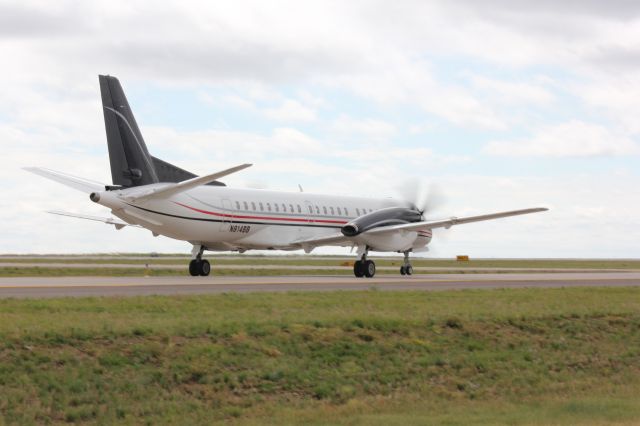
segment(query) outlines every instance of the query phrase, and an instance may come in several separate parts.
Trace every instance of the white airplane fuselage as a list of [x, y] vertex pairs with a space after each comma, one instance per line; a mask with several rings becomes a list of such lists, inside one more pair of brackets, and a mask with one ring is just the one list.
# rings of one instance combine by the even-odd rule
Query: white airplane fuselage
[[[300, 250], [296, 242], [334, 234], [350, 221], [366, 213], [389, 207], [407, 207], [408, 203], [396, 200], [314, 194], [301, 192], [284, 192], [211, 186], [201, 186], [165, 199], [156, 199], [140, 202], [127, 201], [140, 192], [155, 188], [163, 188], [167, 184], [155, 184], [139, 187], [100, 192], [98, 203], [110, 208], [113, 214], [128, 223], [141, 225], [154, 233], [204, 246], [209, 250], [220, 251], [242, 251], [252, 249]], [[401, 232], [385, 235], [364, 235], [354, 238], [348, 243], [335, 244], [345, 246], [366, 246], [375, 251], [402, 251], [423, 249], [431, 240], [431, 230]]]

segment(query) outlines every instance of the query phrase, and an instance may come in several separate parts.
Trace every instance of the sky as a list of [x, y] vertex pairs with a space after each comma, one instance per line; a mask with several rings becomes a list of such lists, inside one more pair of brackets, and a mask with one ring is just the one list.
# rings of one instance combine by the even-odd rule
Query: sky
[[[89, 201], [87, 195], [21, 170], [26, 166], [41, 166], [111, 184], [97, 75], [108, 74], [119, 77], [151, 154], [198, 174], [207, 174], [249, 161], [255, 166], [223, 180], [230, 186], [277, 190], [328, 193], [363, 196], [406, 196], [418, 182], [436, 187], [440, 202], [429, 214], [433, 219], [539, 206], [551, 208], [546, 213], [436, 230], [428, 256], [610, 258], [639, 258], [640, 192], [640, 2], [624, 0], [538, 1], [511, 0], [387, 1], [65, 1], [0, 1], [0, 183], [0, 253], [190, 252], [190, 245], [136, 229], [115, 230], [107, 225], [46, 214], [52, 209], [107, 216], [110, 211]], [[318, 253], [349, 253], [344, 249], [331, 248]]]

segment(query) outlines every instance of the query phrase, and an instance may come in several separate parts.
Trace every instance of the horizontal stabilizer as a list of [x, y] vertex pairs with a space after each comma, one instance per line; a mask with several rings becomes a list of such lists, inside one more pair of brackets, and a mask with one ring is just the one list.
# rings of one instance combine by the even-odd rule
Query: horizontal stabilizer
[[244, 164], [215, 173], [194, 178], [174, 184], [153, 189], [146, 193], [140, 195], [136, 195], [128, 198], [130, 201], [139, 202], [154, 199], [166, 198], [176, 194], [182, 192], [198, 187], [244, 169], [249, 167], [253, 164]]
[[37, 167], [25, 167], [24, 170], [28, 171], [70, 187], [86, 193], [90, 193], [105, 190], [105, 185], [94, 181], [45, 168]]
[[113, 218], [111, 217], [107, 218], [88, 215], [79, 214], [61, 211], [47, 211], [47, 213], [64, 216], [78, 218], [82, 219], [102, 222], [114, 226], [117, 230], [121, 229], [126, 226], [137, 227], [141, 227], [138, 225], [130, 224], [118, 219]]

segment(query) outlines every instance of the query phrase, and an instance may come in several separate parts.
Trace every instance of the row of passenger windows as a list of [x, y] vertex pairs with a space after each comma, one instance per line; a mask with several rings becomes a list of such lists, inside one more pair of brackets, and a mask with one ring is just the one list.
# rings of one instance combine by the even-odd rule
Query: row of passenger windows
[[[302, 214], [303, 210], [300, 204], [272, 203], [268, 202], [264, 203], [260, 202], [235, 201], [236, 210], [252, 211], [286, 213], [297, 213]], [[325, 215], [349, 216], [349, 210], [345, 207], [322, 206], [307, 204], [307, 209], [310, 214]], [[356, 216], [372, 212], [372, 209], [361, 208], [356, 208], [355, 211]]]

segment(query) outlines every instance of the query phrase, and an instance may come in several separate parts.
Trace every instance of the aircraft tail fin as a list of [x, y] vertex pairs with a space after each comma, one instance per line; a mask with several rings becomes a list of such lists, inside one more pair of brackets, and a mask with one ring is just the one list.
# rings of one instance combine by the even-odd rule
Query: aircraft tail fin
[[[198, 177], [190, 172], [150, 155], [118, 78], [102, 74], [99, 77], [104, 117], [113, 184], [125, 187], [131, 187], [145, 185], [160, 182], [170, 182], [175, 183]], [[224, 186], [223, 182], [213, 181], [208, 185]]]
[[106, 75], [100, 75], [99, 78], [105, 125], [113, 184], [129, 187], [151, 184], [159, 182], [153, 160], [149, 153], [123, 90], [117, 78]]

